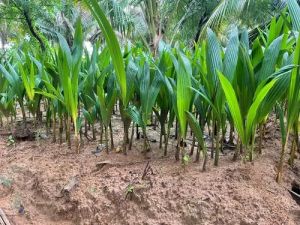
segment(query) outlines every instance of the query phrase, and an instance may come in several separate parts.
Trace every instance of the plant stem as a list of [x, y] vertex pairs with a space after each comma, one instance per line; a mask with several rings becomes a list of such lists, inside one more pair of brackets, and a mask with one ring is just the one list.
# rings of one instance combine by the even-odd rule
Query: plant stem
[[106, 153], [109, 154], [108, 138], [108, 127], [106, 126], [104, 126], [105, 132], [105, 137], [106, 149]]
[[60, 116], [59, 123], [59, 144], [61, 145], [62, 144], [62, 140], [63, 128], [63, 118], [64, 117]]
[[186, 156], [186, 151], [183, 139], [182, 141], [182, 146], [180, 146], [181, 154], [182, 158], [181, 161], [182, 159], [182, 163], [184, 166], [186, 162], [184, 160], [185, 154]]
[[213, 121], [212, 129], [211, 136], [212, 134], [211, 139], [211, 159], [215, 158], [214, 157], [214, 150], [215, 146], [214, 148], [215, 133], [215, 122]]
[[203, 149], [204, 156], [204, 160], [202, 170], [205, 171], [206, 171], [206, 168], [208, 157], [206, 149]]
[[240, 138], [238, 138], [237, 144], [235, 148], [235, 153], [234, 154], [233, 161], [237, 161], [239, 159], [241, 150], [242, 148], [242, 143]]
[[259, 154], [262, 154], [262, 144], [264, 133], [263, 125], [262, 122], [259, 126], [260, 137], [259, 140], [259, 148], [258, 151], [259, 149]]
[[285, 152], [286, 150], [289, 138], [290, 129], [288, 127], [284, 143], [282, 147], [282, 149], [279, 162], [277, 170], [276, 182], [279, 183], [282, 181], [283, 165]]
[[[253, 151], [254, 153], [253, 149], [254, 151], [255, 139], [255, 132], [252, 136], [251, 144], [249, 154], [249, 161], [252, 162], [253, 160]], [[256, 130], [256, 127], [253, 129]]]
[[100, 122], [100, 142], [102, 145], [103, 141], [103, 124], [104, 123]]
[[296, 144], [295, 137], [293, 141], [292, 140], [292, 145], [291, 150], [290, 157], [288, 161], [289, 165], [292, 167], [294, 166], [294, 162], [296, 151]]
[[76, 131], [74, 135], [74, 140], [76, 152], [78, 155], [80, 152], [80, 142], [78, 132]]
[[138, 130], [139, 127], [137, 123], [136, 125], [136, 139], [139, 140], [140, 139], [139, 128]]
[[179, 161], [180, 147], [181, 143], [180, 142], [180, 138], [178, 138], [177, 141], [177, 147], [175, 153], [175, 160], [178, 161]]
[[176, 117], [175, 124], [175, 138], [177, 141], [178, 137], [178, 120]]
[[56, 114], [54, 109], [53, 114], [53, 122], [52, 120], [53, 126], [53, 138], [52, 142], [55, 143], [56, 141]]
[[70, 126], [71, 120], [69, 116], [70, 115], [66, 115], [66, 140], [68, 144], [68, 147], [71, 148], [71, 144], [70, 129], [71, 129]]
[[19, 103], [21, 108], [22, 116], [25, 129], [27, 125], [26, 124], [26, 115], [25, 108], [23, 102], [24, 101], [19, 101]]
[[170, 128], [168, 125], [167, 133], [165, 135], [165, 141], [164, 152], [164, 156], [167, 156], [168, 148], [168, 144], [170, 133]]
[[231, 122], [230, 124], [230, 128], [229, 139], [228, 143], [230, 144], [234, 144], [234, 126]]
[[96, 139], [96, 133], [94, 123], [92, 123], [92, 136], [94, 142]]
[[214, 166], [218, 166], [219, 162], [220, 146], [219, 129], [217, 124], [216, 129], [216, 148], [214, 162]]
[[164, 138], [164, 142], [165, 140], [165, 136], [166, 132], [165, 127], [165, 121], [163, 119], [162, 113], [164, 112], [161, 112], [161, 114], [159, 118], [159, 122], [161, 127], [160, 134], [159, 149], [162, 149], [163, 136]]
[[144, 151], [143, 152], [145, 153], [150, 151], [151, 149], [151, 147], [147, 137], [146, 128], [147, 127], [143, 127], [143, 131], [144, 141]]
[[191, 157], [194, 153], [195, 142], [196, 142], [195, 134], [193, 134], [192, 146], [191, 147], [190, 155]]
[[87, 119], [85, 119], [85, 121], [84, 125], [85, 131], [84, 130], [85, 133], [84, 134], [86, 138], [88, 135], [87, 121]]
[[199, 142], [198, 145], [197, 149], [195, 162], [199, 162], [200, 160], [200, 154], [201, 150]]
[[111, 120], [109, 124], [110, 132], [110, 137], [111, 145], [111, 149], [114, 149], [114, 144], [113, 133]]
[[128, 150], [131, 150], [132, 148], [134, 133], [135, 124], [133, 121], [132, 125], [131, 134], [129, 145]]

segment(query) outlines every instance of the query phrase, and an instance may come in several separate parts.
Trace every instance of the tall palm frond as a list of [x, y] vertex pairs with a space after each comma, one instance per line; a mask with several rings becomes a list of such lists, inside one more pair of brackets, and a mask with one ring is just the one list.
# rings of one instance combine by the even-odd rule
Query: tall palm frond
[[[208, 20], [202, 28], [201, 32], [199, 36], [199, 40], [201, 40], [205, 37], [207, 28], [209, 27], [216, 31], [217, 30], [226, 30], [229, 26], [229, 24], [233, 24], [238, 26], [242, 26], [246, 25], [247, 27], [252, 26], [256, 26], [266, 21], [273, 16], [279, 13], [286, 5], [287, 0], [262, 0], [258, 1], [248, 0], [222, 0], [210, 16]], [[251, 24], [251, 19], [252, 21], [253, 24]]]

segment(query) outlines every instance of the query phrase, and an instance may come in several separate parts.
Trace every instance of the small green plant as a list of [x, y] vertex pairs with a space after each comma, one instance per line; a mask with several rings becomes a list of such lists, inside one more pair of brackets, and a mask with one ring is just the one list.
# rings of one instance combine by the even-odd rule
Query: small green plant
[[7, 188], [11, 188], [13, 181], [14, 180], [1, 176], [0, 177], [0, 185], [1, 185]]
[[189, 164], [190, 160], [190, 156], [187, 154], [185, 154], [182, 161], [183, 165], [183, 166], [187, 166]]
[[130, 183], [127, 187], [127, 193], [133, 193], [134, 191], [134, 186], [131, 184]]
[[129, 184], [126, 188], [125, 194], [126, 192], [125, 199], [125, 201], [128, 197], [129, 195], [130, 200], [131, 200], [134, 193], [134, 186], [131, 184]]
[[9, 147], [10, 146], [14, 146], [15, 148], [15, 144], [16, 144], [13, 136], [11, 135], [10, 135], [7, 140], [7, 146]]

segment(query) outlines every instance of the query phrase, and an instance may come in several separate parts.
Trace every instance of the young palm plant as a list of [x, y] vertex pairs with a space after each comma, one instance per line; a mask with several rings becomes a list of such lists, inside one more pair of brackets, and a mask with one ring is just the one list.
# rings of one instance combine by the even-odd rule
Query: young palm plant
[[69, 115], [72, 119], [74, 124], [74, 130], [75, 148], [79, 154], [78, 119], [78, 94], [79, 96], [78, 88], [79, 76], [81, 65], [82, 56], [83, 50], [83, 39], [81, 21], [80, 19], [77, 20], [74, 41], [72, 49], [70, 49], [66, 40], [62, 35], [58, 34], [59, 43], [59, 47], [57, 55], [57, 70], [59, 74], [60, 82], [63, 92], [65, 104], [67, 111]]
[[173, 98], [174, 110], [179, 122], [179, 135], [177, 147], [175, 154], [175, 159], [179, 161], [180, 151], [182, 156], [182, 161], [184, 164], [184, 159], [186, 155], [185, 148], [185, 141], [187, 130], [187, 116], [186, 112], [190, 111], [192, 97], [192, 92], [190, 88], [191, 86], [192, 68], [189, 60], [186, 55], [184, 55], [179, 49], [177, 52], [177, 59], [173, 54], [172, 59], [176, 73], [176, 84], [173, 84], [174, 95]]
[[22, 79], [18, 72], [17, 66], [15, 65], [13, 65], [9, 62], [7, 62], [7, 67], [5, 67], [2, 65], [0, 65], [0, 70], [7, 81], [8, 81], [9, 85], [9, 90], [11, 90], [7, 93], [10, 99], [11, 97], [16, 98], [16, 99], [20, 106], [22, 114], [24, 125], [25, 127], [26, 125], [26, 115], [24, 103], [25, 91], [24, 82], [23, 84]]
[[[288, 91], [287, 104], [287, 114], [286, 119], [287, 121], [284, 129], [285, 135], [284, 135], [282, 148], [276, 179], [277, 182], [281, 182], [282, 178], [282, 174], [284, 158], [289, 139], [289, 137], [295, 123], [297, 127], [298, 126], [297, 121], [299, 121], [300, 103], [300, 71], [299, 67], [300, 63], [300, 37], [299, 35], [297, 42], [296, 48], [294, 53], [293, 54], [294, 58], [293, 63], [298, 66], [297, 67], [293, 69], [291, 75], [290, 79], [290, 83]], [[296, 135], [298, 135], [297, 132]], [[282, 128], [283, 130], [283, 125]]]
[[[117, 81], [120, 91], [120, 101], [122, 118], [124, 123], [124, 130], [127, 130], [126, 124], [126, 120], [127, 116], [125, 115], [126, 109], [129, 100], [126, 95], [127, 95], [127, 84], [125, 68], [123, 59], [119, 43], [115, 34], [108, 20], [105, 15], [104, 11], [101, 8], [96, 0], [85, 0], [87, 6], [96, 20], [99, 26], [102, 31], [106, 41], [107, 46], [109, 50], [114, 67]], [[125, 134], [129, 132], [124, 132], [123, 145], [123, 149], [125, 155], [126, 153], [127, 135]]]
[[153, 108], [156, 102], [156, 99], [160, 90], [161, 81], [162, 79], [159, 73], [155, 73], [155, 74], [151, 76], [151, 71], [148, 63], [146, 58], [141, 60], [141, 64], [139, 68], [140, 68], [137, 76], [138, 92], [139, 97], [140, 101], [140, 106], [138, 110], [135, 106], [129, 107], [128, 113], [131, 117], [134, 122], [142, 128], [143, 135], [144, 141], [144, 147], [143, 152], [147, 152], [151, 150], [150, 144], [147, 136], [146, 127]]

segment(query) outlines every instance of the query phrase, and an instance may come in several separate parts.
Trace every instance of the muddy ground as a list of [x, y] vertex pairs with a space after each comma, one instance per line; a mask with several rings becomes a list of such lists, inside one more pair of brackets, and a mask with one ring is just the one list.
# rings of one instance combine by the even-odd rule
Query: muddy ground
[[[40, 138], [34, 141], [18, 141], [16, 145], [8, 146], [7, 128], [0, 128], [0, 187], [0, 206], [5, 212], [12, 224], [19, 225], [68, 225], [75, 224], [86, 225], [90, 224], [119, 225], [217, 225], [300, 225], [300, 207], [293, 199], [287, 189], [291, 189], [291, 181], [300, 179], [300, 163], [298, 158], [294, 168], [285, 167], [284, 180], [280, 185], [275, 182], [276, 164], [279, 158], [281, 144], [279, 131], [273, 123], [268, 125], [266, 138], [263, 143], [263, 154], [257, 157], [253, 163], [232, 162], [233, 152], [227, 151], [221, 157], [219, 167], [215, 168], [210, 160], [207, 172], [201, 172], [201, 164], [190, 162], [185, 168], [174, 160], [175, 141], [170, 139], [170, 144], [168, 157], [162, 157], [163, 151], [158, 148], [158, 143], [151, 143], [153, 151], [148, 170], [144, 171], [148, 162], [140, 153], [143, 140], [135, 141], [132, 149], [127, 156], [112, 150], [108, 156], [103, 150], [98, 156], [92, 153], [98, 143], [85, 141], [82, 154], [75, 154], [73, 150], [69, 150], [65, 144], [61, 145], [52, 143], [51, 136]], [[122, 138], [122, 130], [116, 117], [113, 122], [116, 142]], [[149, 127], [150, 139], [158, 139], [158, 132]], [[72, 188], [72, 182], [77, 184], [70, 190], [64, 190], [69, 183]]]

